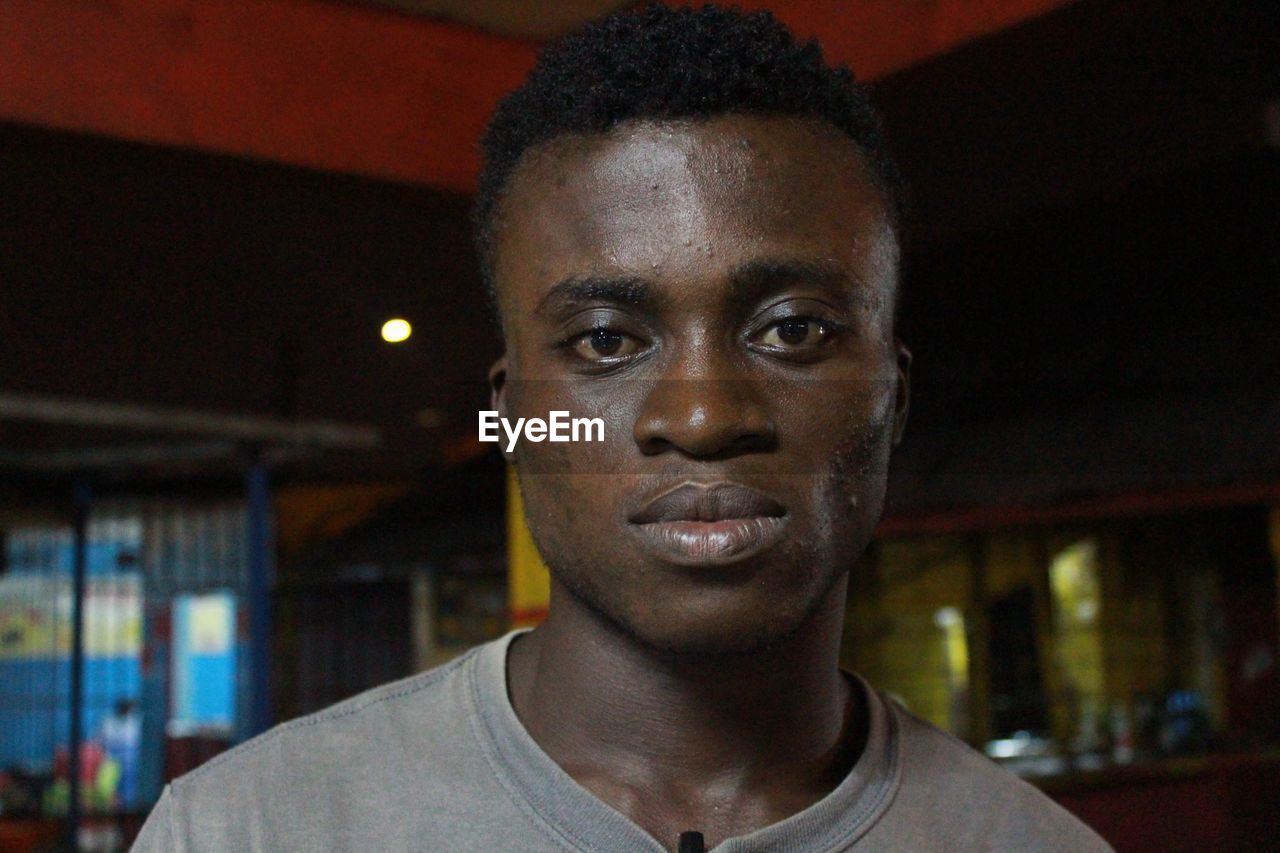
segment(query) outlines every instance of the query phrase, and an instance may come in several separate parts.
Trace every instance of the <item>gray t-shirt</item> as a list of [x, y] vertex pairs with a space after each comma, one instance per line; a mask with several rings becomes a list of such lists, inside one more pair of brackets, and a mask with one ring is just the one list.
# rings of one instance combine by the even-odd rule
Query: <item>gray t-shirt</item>
[[[506, 686], [506, 656], [515, 631], [432, 671], [380, 687], [312, 715], [288, 722], [218, 757], [168, 785], [137, 840], [134, 851], [523, 851], [660, 851], [673, 848], [677, 839], [658, 840], [574, 781], [530, 737], [512, 709]], [[1112, 849], [1091, 830], [1037, 790], [950, 735], [917, 718], [855, 677], [870, 710], [867, 745], [850, 774], [825, 798], [785, 820], [715, 846], [719, 853], [786, 851], [1103, 851]]]

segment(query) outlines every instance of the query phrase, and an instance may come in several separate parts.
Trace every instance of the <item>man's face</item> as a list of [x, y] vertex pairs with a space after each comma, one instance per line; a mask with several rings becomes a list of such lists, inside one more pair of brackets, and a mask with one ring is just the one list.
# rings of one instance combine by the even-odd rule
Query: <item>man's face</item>
[[892, 334], [898, 248], [880, 195], [856, 146], [831, 126], [802, 119], [730, 115], [704, 121], [631, 123], [606, 134], [555, 139], [522, 159], [502, 203], [493, 260], [507, 349], [491, 373], [496, 406], [506, 418], [546, 417], [554, 409], [604, 421], [604, 442], [518, 443], [514, 455], [531, 533], [558, 582], [584, 604], [642, 643], [678, 652], [748, 651], [779, 641], [803, 624], [865, 548], [881, 513], [889, 453], [905, 422], [910, 355]]

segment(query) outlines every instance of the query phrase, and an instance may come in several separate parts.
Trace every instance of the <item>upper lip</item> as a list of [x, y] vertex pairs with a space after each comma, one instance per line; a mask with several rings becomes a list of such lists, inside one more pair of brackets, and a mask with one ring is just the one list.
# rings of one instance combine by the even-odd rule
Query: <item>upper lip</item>
[[635, 524], [678, 521], [699, 521], [706, 522], [763, 516], [780, 517], [786, 513], [785, 507], [769, 495], [740, 484], [728, 482], [703, 483], [685, 482], [655, 497], [628, 519]]

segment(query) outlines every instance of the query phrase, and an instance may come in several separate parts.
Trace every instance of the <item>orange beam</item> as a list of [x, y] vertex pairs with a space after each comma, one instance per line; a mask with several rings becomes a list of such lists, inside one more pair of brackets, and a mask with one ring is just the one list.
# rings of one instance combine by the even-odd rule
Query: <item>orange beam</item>
[[462, 191], [471, 189], [479, 161], [475, 146], [487, 116], [504, 92], [518, 84], [534, 60], [534, 46], [431, 20], [351, 4], [290, 0], [121, 0], [6, 0], [0, 8], [0, 119], [423, 184]]
[[[0, 119], [415, 183], [464, 192], [472, 190], [479, 161], [476, 144], [487, 117], [503, 93], [517, 85], [533, 62], [536, 46], [453, 25], [351, 3], [290, 0], [154, 0], [6, 0], [0, 7]], [[1063, 4], [1064, 0], [779, 0], [768, 3], [745, 1], [743, 7], [770, 6], [802, 35], [822, 37], [832, 58], [850, 63], [863, 78], [874, 78]]]

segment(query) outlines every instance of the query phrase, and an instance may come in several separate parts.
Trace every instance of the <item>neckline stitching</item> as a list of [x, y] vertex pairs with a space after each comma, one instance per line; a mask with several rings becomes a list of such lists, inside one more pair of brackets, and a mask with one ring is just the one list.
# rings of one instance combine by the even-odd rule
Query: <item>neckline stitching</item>
[[[584, 853], [590, 853], [596, 848], [572, 831], [572, 827], [551, 821], [539, 813], [533, 801], [518, 780], [506, 779], [498, 764], [503, 763], [501, 746], [480, 698], [481, 686], [479, 669], [492, 661], [484, 661], [478, 653], [465, 670], [469, 681], [467, 694], [471, 709], [471, 730], [478, 741], [486, 764], [519, 810], [553, 842]], [[889, 753], [881, 765], [887, 772], [879, 791], [856, 813], [847, 829], [831, 836], [824, 849], [830, 851], [846, 848], [876, 825], [898, 793], [901, 779], [901, 724], [892, 702], [885, 699], [868, 683], [855, 673], [854, 677], [860, 682], [870, 701], [878, 702], [886, 724], [885, 746]], [[501, 658], [502, 697], [507, 704], [507, 708], [489, 709], [496, 714], [509, 709], [513, 714], [505, 682], [507, 658], [511, 642], [520, 631], [514, 631], [495, 643], [499, 647], [492, 656]], [[477, 719], [483, 730], [477, 730]]]
[[888, 774], [880, 790], [857, 814], [846, 831], [834, 837], [828, 850], [837, 850], [851, 845], [877, 824], [896, 796], [900, 786], [901, 772], [901, 729], [896, 713], [889, 702], [880, 697], [872, 687], [864, 681], [864, 686], [883, 707], [887, 726], [886, 747], [891, 753], [887, 756]]
[[[481, 689], [478, 666], [468, 667], [468, 700], [472, 706], [470, 715], [472, 733], [481, 744], [481, 752], [488, 767], [518, 809], [553, 843], [586, 853], [593, 849], [564, 827], [550, 821], [539, 813], [522, 786], [515, 781], [507, 779], [498, 764], [501, 748], [479, 700], [479, 694]], [[505, 671], [505, 657], [510, 643], [508, 638], [501, 642], [502, 665]], [[477, 722], [483, 727], [483, 731], [477, 730]]]
[[[879, 822], [899, 790], [901, 774], [900, 727], [899, 722], [889, 703], [881, 697], [877, 690], [858, 675], [852, 674], [866, 694], [869, 702], [878, 704], [885, 723], [884, 743], [886, 752], [879, 764], [872, 772], [872, 776], [884, 774], [868, 802], [862, 804], [846, 826], [841, 826], [844, 822], [828, 823], [825, 831], [820, 831], [811, 837], [813, 841], [821, 845], [823, 850], [834, 851], [845, 849]], [[769, 843], [774, 844], [786, 838], [771, 838]], [[719, 849], [719, 844], [712, 852]]]

